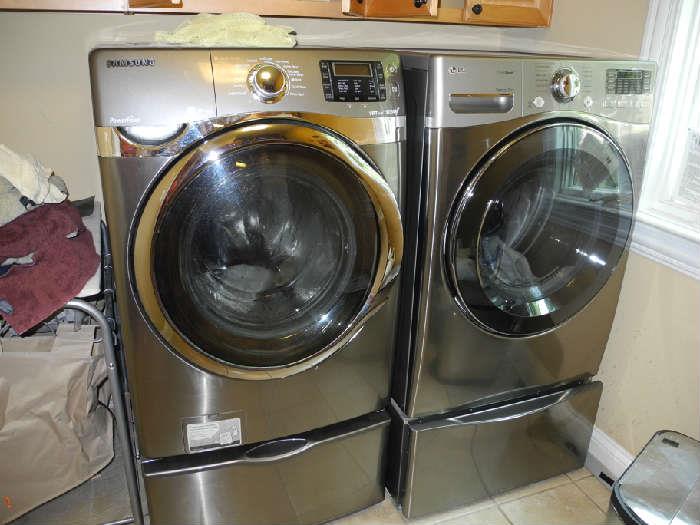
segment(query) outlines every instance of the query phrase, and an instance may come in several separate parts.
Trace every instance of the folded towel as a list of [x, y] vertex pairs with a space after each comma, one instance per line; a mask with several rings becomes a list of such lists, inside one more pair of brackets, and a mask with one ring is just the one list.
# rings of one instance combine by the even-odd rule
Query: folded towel
[[67, 196], [63, 182], [52, 177], [52, 170], [43, 166], [39, 161], [30, 156], [23, 156], [0, 144], [0, 175], [6, 179], [16, 188], [19, 193], [37, 205], [45, 203], [58, 203], [64, 201]]
[[48, 204], [35, 208], [0, 228], [0, 263], [10, 259], [22, 258], [32, 253], [33, 265], [16, 265], [0, 279], [0, 299], [8, 308], [0, 309], [0, 313], [17, 333], [23, 333], [61, 308], [80, 291], [91, 276], [98, 270], [99, 258], [95, 251], [91, 234], [85, 227], [78, 212], [69, 202], [57, 204]]

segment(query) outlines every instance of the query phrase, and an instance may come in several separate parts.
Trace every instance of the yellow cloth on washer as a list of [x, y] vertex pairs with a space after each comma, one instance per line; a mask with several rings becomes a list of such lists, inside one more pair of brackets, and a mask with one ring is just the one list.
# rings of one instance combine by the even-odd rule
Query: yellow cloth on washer
[[264, 19], [259, 16], [248, 13], [231, 13], [222, 15], [200, 14], [183, 23], [172, 32], [164, 31], [157, 31], [154, 39], [158, 42], [184, 45], [201, 46], [236, 47], [274, 47], [285, 48], [294, 47], [296, 43], [292, 28], [284, 26], [276, 26], [268, 25]]

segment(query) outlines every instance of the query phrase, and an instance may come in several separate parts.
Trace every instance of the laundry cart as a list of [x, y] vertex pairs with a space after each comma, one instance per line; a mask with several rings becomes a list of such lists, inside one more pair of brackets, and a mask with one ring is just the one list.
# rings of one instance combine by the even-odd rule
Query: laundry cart
[[[128, 432], [118, 357], [111, 274], [111, 256], [106, 239], [106, 230], [100, 222], [100, 208], [97, 202], [91, 214], [83, 219], [95, 242], [96, 251], [102, 254], [102, 265], [76, 298], [66, 303], [64, 309], [41, 325], [30, 338], [4, 337], [0, 362], [6, 364], [0, 372], [0, 400], [10, 401], [13, 406], [0, 407], [0, 456], [0, 504], [0, 522], [16, 525], [56, 525], [60, 524], [111, 525], [142, 522], [130, 439]], [[3, 440], [2, 429], [4, 425], [7, 431]]]

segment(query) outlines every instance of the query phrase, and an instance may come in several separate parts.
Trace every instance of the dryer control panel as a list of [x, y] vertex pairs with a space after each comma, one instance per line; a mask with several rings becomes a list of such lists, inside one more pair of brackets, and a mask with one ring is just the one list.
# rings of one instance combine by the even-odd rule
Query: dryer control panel
[[531, 115], [553, 112], [570, 112], [594, 115], [622, 122], [650, 124], [654, 99], [655, 66], [652, 62], [584, 59], [561, 57], [557, 58], [505, 56], [501, 57], [457, 55], [425, 55], [411, 54], [403, 57], [404, 67], [410, 71], [409, 82], [428, 85], [425, 125], [432, 128], [453, 127], [466, 127], [510, 120]]

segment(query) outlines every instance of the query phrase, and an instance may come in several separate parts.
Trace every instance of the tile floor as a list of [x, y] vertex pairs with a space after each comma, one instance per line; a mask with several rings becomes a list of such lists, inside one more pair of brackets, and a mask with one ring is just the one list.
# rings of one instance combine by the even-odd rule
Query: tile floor
[[415, 520], [405, 520], [389, 496], [383, 502], [368, 509], [332, 522], [332, 525], [358, 525], [362, 524], [381, 525], [572, 525], [622, 525], [621, 521], [609, 506], [611, 492], [609, 487], [584, 468], [506, 493], [489, 500], [441, 514]]

